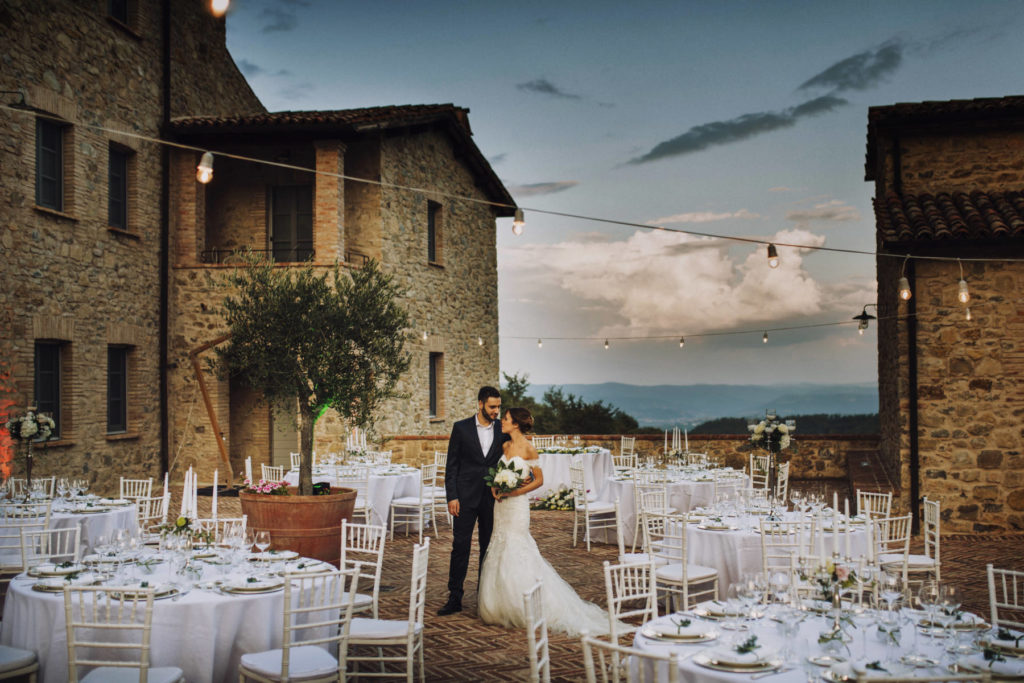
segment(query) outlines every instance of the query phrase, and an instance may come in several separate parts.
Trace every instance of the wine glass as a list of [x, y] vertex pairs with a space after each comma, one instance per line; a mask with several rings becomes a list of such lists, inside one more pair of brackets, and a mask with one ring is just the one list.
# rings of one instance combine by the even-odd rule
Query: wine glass
[[901, 577], [897, 574], [889, 572], [882, 572], [879, 578], [880, 595], [885, 602], [888, 609], [892, 610], [895, 603], [903, 598], [902, 583]]
[[950, 640], [952, 635], [952, 631], [951, 627], [959, 615], [960, 607], [962, 603], [962, 595], [958, 586], [951, 584], [945, 583], [939, 585], [939, 592], [937, 606], [937, 619], [943, 630], [943, 636], [946, 641]]
[[271, 537], [269, 531], [261, 530], [256, 532], [254, 543], [262, 555], [265, 554], [271, 545]]

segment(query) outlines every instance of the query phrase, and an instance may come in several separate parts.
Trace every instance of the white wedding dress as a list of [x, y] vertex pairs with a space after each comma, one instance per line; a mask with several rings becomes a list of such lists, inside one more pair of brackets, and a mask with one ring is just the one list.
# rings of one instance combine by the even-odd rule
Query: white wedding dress
[[[608, 613], [598, 605], [582, 600], [574, 590], [542, 556], [529, 530], [530, 511], [528, 495], [518, 495], [495, 501], [493, 533], [486, 554], [479, 581], [478, 613], [485, 623], [520, 628], [526, 627], [523, 596], [538, 580], [542, 581], [541, 600], [549, 630], [564, 632], [571, 636], [578, 636], [584, 631], [591, 635], [607, 635], [610, 629]], [[517, 457], [511, 461], [521, 461], [528, 473], [529, 462]], [[502, 461], [511, 462], [503, 456]]]

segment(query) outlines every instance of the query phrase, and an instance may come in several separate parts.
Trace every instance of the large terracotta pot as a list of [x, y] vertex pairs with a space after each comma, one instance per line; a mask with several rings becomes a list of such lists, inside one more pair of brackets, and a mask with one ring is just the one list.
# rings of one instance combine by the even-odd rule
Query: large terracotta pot
[[357, 493], [355, 489], [337, 488], [327, 495], [298, 496], [296, 487], [289, 487], [290, 495], [285, 496], [258, 494], [241, 491], [239, 495], [243, 514], [247, 515], [247, 526], [258, 531], [270, 531], [273, 550], [293, 550], [303, 556], [319, 559], [338, 566], [340, 559], [341, 519], [351, 520]]

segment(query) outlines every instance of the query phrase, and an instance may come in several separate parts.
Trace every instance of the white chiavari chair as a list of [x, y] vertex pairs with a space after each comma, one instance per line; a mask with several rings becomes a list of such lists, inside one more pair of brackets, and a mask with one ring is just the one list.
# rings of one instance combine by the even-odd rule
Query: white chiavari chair
[[892, 501], [892, 493], [882, 493], [857, 490], [857, 513], [871, 518], [884, 517], [889, 517], [891, 513]]
[[[418, 658], [421, 683], [425, 680], [423, 640], [424, 615], [430, 540], [429, 535], [422, 544], [414, 546], [408, 614], [406, 619], [398, 620], [375, 619], [355, 617], [351, 620], [348, 662], [353, 665], [353, 671], [348, 672], [355, 678], [380, 676], [380, 673], [369, 671], [355, 671], [362, 662], [374, 662], [383, 665], [389, 662], [395, 663], [402, 662], [405, 666], [404, 676], [411, 682], [415, 668], [415, 663]], [[402, 656], [392, 654], [388, 651], [396, 648], [405, 649]], [[376, 654], [362, 654], [359, 650], [370, 647]]]
[[1000, 627], [1024, 630], [1024, 571], [995, 568], [992, 564], [988, 564], [986, 568], [988, 587], [990, 614], [992, 626], [996, 628]]
[[722, 502], [736, 497], [740, 491], [748, 482], [744, 479], [733, 476], [731, 476], [726, 472], [713, 471], [712, 492], [712, 499], [715, 505]]
[[771, 521], [764, 519], [759, 519], [762, 553], [762, 570], [767, 578], [771, 572], [782, 571], [789, 572], [794, 559], [803, 555], [807, 548], [807, 544], [804, 538], [804, 524], [802, 520]]
[[545, 448], [554, 447], [554, 436], [533, 436], [532, 443], [535, 449], [540, 450]]
[[253, 475], [252, 460], [251, 455], [245, 459], [245, 479], [251, 483], [255, 483], [253, 479]]
[[535, 683], [550, 683], [550, 658], [549, 654], [547, 625], [544, 615], [542, 597], [542, 584], [539, 580], [532, 588], [524, 593], [523, 597], [529, 659], [530, 665], [530, 682]]
[[159, 527], [166, 523], [167, 511], [166, 507], [168, 500], [166, 496], [139, 498], [135, 500], [137, 512], [137, 520], [142, 542], [146, 544], [158, 543], [160, 536]]
[[[177, 667], [154, 667], [150, 665], [151, 633], [154, 588], [126, 590], [122, 587], [93, 587], [65, 586], [64, 591], [65, 618], [68, 655], [68, 679], [75, 682], [102, 683], [113, 681], [144, 681], [148, 683], [171, 683], [184, 682], [184, 673]], [[82, 678], [80, 668], [92, 669]], [[100, 658], [100, 650], [108, 650], [107, 657]], [[132, 651], [137, 651], [136, 657], [129, 657]]]
[[51, 563], [55, 564], [67, 562], [77, 563], [81, 557], [80, 526], [55, 529], [33, 530], [21, 529], [21, 562], [23, 570], [27, 571], [43, 563]]
[[[634, 538], [632, 552], [636, 552], [637, 541], [642, 541], [642, 533], [640, 527], [642, 516], [645, 511], [660, 513], [672, 513], [676, 510], [668, 505], [668, 484], [664, 482], [664, 471], [637, 469], [634, 476], [634, 491], [635, 513]], [[662, 482], [656, 482], [659, 478]]]
[[570, 464], [570, 478], [574, 496], [573, 548], [577, 543], [579, 522], [582, 514], [584, 527], [584, 534], [588, 552], [590, 551], [591, 540], [593, 531], [604, 529], [615, 529], [615, 509], [614, 504], [602, 501], [592, 500], [586, 487], [584, 463], [575, 458]]
[[921, 580], [933, 579], [937, 582], [941, 580], [940, 564], [941, 514], [939, 502], [924, 497], [922, 503], [923, 510], [922, 521], [922, 533], [924, 545], [924, 553], [920, 554], [909, 553], [907, 573], [916, 581], [920, 575], [924, 575]]
[[[373, 511], [370, 505], [368, 496], [370, 472], [370, 466], [362, 464], [338, 466], [335, 478], [338, 485], [356, 490], [357, 494], [353, 510], [353, 518], [360, 517], [365, 524], [374, 524], [377, 520], [372, 519]], [[380, 523], [386, 523], [387, 519], [382, 519]]]
[[776, 473], [775, 495], [777, 501], [782, 501], [783, 506], [788, 498], [790, 463], [779, 464], [776, 469]]
[[614, 502], [615, 510], [615, 528], [619, 554], [618, 561], [619, 564], [648, 564], [653, 560], [647, 551], [646, 547], [642, 547], [640, 552], [631, 551], [627, 552], [625, 548], [624, 526], [621, 517], [621, 510], [619, 498]]
[[752, 453], [749, 457], [749, 487], [756, 489], [765, 489], [768, 487], [770, 463], [770, 456], [766, 455], [758, 455]]
[[[289, 681], [316, 682], [341, 681], [346, 679], [348, 641], [358, 580], [358, 570], [349, 569], [310, 574], [286, 574], [284, 585], [282, 647], [263, 652], [242, 654], [239, 666], [239, 681], [253, 680], [268, 683]], [[330, 653], [337, 650], [337, 658]]]
[[439, 513], [444, 516], [450, 528], [453, 526], [453, 520], [448, 510], [447, 501], [447, 496], [445, 486], [445, 478], [447, 462], [447, 453], [442, 451], [434, 451], [434, 463], [437, 469], [436, 474], [436, 484], [434, 488], [435, 512], [435, 517]]
[[296, 472], [299, 471], [301, 463], [301, 454], [296, 452], [290, 452], [289, 455], [290, 471]]
[[635, 448], [636, 436], [620, 436], [620, 455], [635, 454], [636, 452]]
[[408, 524], [415, 522], [419, 532], [419, 543], [423, 542], [423, 531], [428, 518], [436, 538], [437, 532], [437, 527], [435, 515], [435, 501], [433, 491], [436, 481], [436, 466], [432, 464], [425, 464], [420, 466], [420, 487], [418, 496], [406, 496], [393, 499], [391, 504], [390, 536], [393, 540], [395, 523], [403, 521], [406, 525], [406, 535], [408, 535]]
[[8, 646], [0, 646], [0, 680], [6, 680], [18, 678], [27, 678], [28, 683], [36, 683], [39, 664], [36, 652]]
[[341, 544], [339, 566], [344, 569], [355, 569], [358, 573], [359, 583], [364, 586], [368, 585], [372, 587], [369, 593], [356, 593], [355, 598], [354, 612], [370, 610], [374, 619], [378, 618], [380, 584], [387, 530], [382, 526], [359, 524], [353, 524], [343, 518], [341, 530]]
[[629, 453], [625, 454], [612, 454], [613, 467], [616, 474], [623, 474], [637, 468], [638, 464], [638, 456], [634, 453]]
[[[667, 681], [667, 683], [678, 683], [682, 656], [669, 653], [654, 653], [620, 645], [583, 635], [582, 643], [585, 673], [587, 683], [605, 683], [622, 681], [642, 683], [649, 681]], [[598, 652], [598, 661], [595, 669], [594, 650]], [[633, 674], [634, 666], [639, 673]]]
[[243, 535], [247, 526], [247, 514], [240, 517], [199, 518], [192, 522], [197, 530], [204, 531], [210, 533], [212, 544], [219, 544], [223, 543], [226, 535], [239, 529]]
[[373, 452], [373, 465], [384, 466], [392, 464], [392, 460], [393, 452], [389, 450], [385, 451], [377, 451]]
[[[645, 544], [655, 561], [655, 578], [656, 588], [664, 586], [669, 610], [675, 603], [677, 609], [685, 610], [705, 599], [718, 600], [718, 569], [689, 563], [687, 548], [687, 515], [644, 513], [642, 524], [645, 536]], [[681, 601], [676, 603], [675, 595], [681, 596]]]
[[[653, 564], [612, 564], [606, 561], [603, 564], [610, 627], [609, 634], [610, 641], [617, 644], [622, 636], [626, 636], [646, 622], [656, 618], [658, 614]], [[639, 620], [639, 624], [623, 632], [622, 625], [626, 619]]]
[[143, 479], [127, 479], [121, 476], [120, 481], [120, 498], [123, 499], [133, 500], [141, 498], [148, 498], [152, 496], [153, 478]]
[[875, 561], [882, 570], [892, 571], [899, 569], [905, 586], [908, 578], [909, 552], [909, 545], [911, 533], [912, 515], [908, 514], [903, 516], [878, 518], [873, 518], [868, 521], [872, 528], [870, 534], [875, 546]]
[[51, 511], [51, 501], [32, 503], [9, 503], [0, 505], [0, 586], [9, 583], [14, 574], [21, 572], [24, 567], [21, 553], [22, 531], [43, 531], [48, 527]]
[[264, 464], [261, 464], [261, 479], [270, 482], [279, 482], [285, 479], [284, 466], [272, 466]]

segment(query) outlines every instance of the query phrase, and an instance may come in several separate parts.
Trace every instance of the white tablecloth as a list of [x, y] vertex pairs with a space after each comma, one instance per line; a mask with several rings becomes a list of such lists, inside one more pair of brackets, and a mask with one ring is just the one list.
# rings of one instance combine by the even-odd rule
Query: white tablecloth
[[[176, 666], [184, 670], [186, 680], [192, 683], [238, 681], [238, 663], [242, 654], [281, 647], [283, 591], [250, 595], [227, 595], [194, 589], [178, 600], [166, 599], [154, 601], [151, 659], [152, 666]], [[35, 651], [39, 658], [41, 683], [61, 683], [67, 680], [67, 641], [62, 594], [41, 593], [31, 589], [32, 581], [16, 578], [10, 585], [5, 601], [0, 643]], [[159, 566], [153, 576], [158, 576], [165, 563]]]
[[[680, 680], [690, 683], [733, 683], [752, 680], [750, 673], [732, 673], [708, 669], [694, 661], [696, 654], [705, 653], [709, 656], [715, 648], [730, 647], [730, 640], [736, 632], [721, 629], [721, 622], [708, 622], [708, 626], [720, 634], [716, 640], [695, 644], [680, 644], [644, 637], [642, 628], [635, 633], [633, 645], [637, 649], [661, 654], [672, 652], [686, 657], [680, 665]], [[739, 632], [740, 642], [755, 634], [761, 647], [758, 652], [767, 655], [780, 652], [785, 641], [779, 623], [769, 618], [745, 622], [749, 630]], [[830, 628], [832, 617], [823, 615], [809, 615], [800, 625], [798, 633], [793, 640], [794, 655], [800, 653], [802, 648], [809, 648], [813, 655], [821, 654], [817, 636]], [[873, 624], [855, 629], [847, 626], [847, 631], [855, 636], [849, 647], [856, 661], [861, 661], [863, 632], [867, 632], [867, 662], [884, 661], [887, 656], [883, 644], [877, 637], [877, 628]], [[772, 683], [802, 683], [808, 679], [794, 657], [791, 663], [794, 669], [777, 673], [763, 680]], [[923, 654], [941, 661], [942, 639], [920, 636], [917, 640]], [[902, 626], [899, 650], [910, 652], [914, 637], [911, 627]], [[923, 682], [937, 675], [938, 669], [920, 668], [912, 671], [900, 671], [900, 675], [919, 676]], [[666, 670], [661, 665], [656, 677], [648, 666], [642, 681], [667, 681]], [[661, 616], [648, 624], [671, 625], [671, 620], [680, 616]], [[815, 668], [816, 675], [826, 672], [828, 668]], [[842, 665], [844, 673], [849, 674], [849, 662]], [[639, 673], [635, 660], [633, 664], [635, 673]]]
[[[405, 496], [418, 496], [420, 491], [420, 474], [418, 470], [399, 473], [371, 473], [368, 483], [368, 491], [360, 491], [360, 496], [366, 496], [372, 511], [372, 524], [387, 526], [390, 512], [390, 506], [393, 499]], [[342, 486], [346, 484], [325, 473], [314, 473], [314, 481], [328, 481], [332, 486]], [[286, 474], [285, 480], [289, 485], [294, 486], [298, 484], [298, 472], [291, 471]], [[438, 486], [443, 486], [443, 482], [439, 482]]]
[[[135, 505], [114, 507], [104, 512], [83, 514], [55, 511], [51, 513], [48, 529], [58, 529], [80, 527], [81, 554], [85, 555], [93, 551], [100, 539], [108, 537], [114, 532], [121, 529], [136, 529], [138, 524]], [[4, 550], [0, 555], [0, 564], [20, 564], [20, 551], [12, 551]]]
[[571, 483], [569, 466], [574, 459], [580, 459], [584, 464], [586, 486], [600, 498], [607, 484], [607, 480], [614, 470], [610, 450], [603, 448], [597, 451], [591, 451], [575, 454], [546, 452], [542, 449], [538, 453], [545, 484], [529, 494], [531, 498], [544, 496], [562, 487], [571, 489]]
[[[681, 479], [667, 484], [669, 500], [668, 504], [678, 513], [685, 513], [697, 507], [711, 505], [714, 492], [714, 482], [709, 480]], [[635, 489], [633, 479], [608, 478], [602, 499], [608, 502], [619, 501], [621, 518], [624, 531], [624, 541], [627, 546], [632, 546], [636, 524], [635, 499]]]

